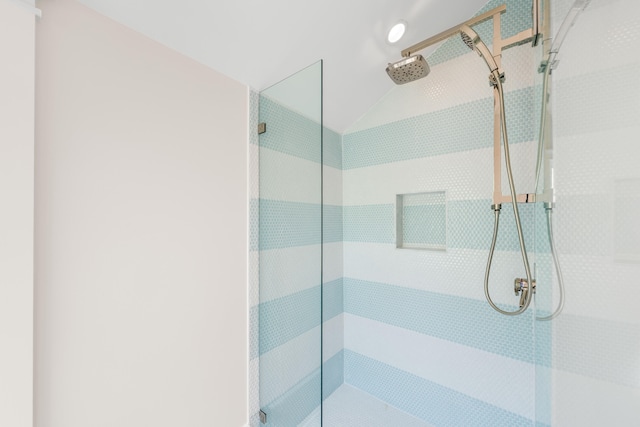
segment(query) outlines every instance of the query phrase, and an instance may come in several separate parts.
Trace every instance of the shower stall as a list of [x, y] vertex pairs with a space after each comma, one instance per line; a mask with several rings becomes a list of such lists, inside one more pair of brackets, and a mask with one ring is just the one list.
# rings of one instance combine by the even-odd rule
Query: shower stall
[[[640, 168], [640, 54], [635, 41], [640, 35], [640, 4], [632, 0], [551, 0], [547, 1], [491, 0], [476, 16], [478, 22], [465, 22], [428, 57], [406, 55], [389, 73], [399, 84], [342, 135], [322, 125], [322, 72], [331, 65], [318, 62], [251, 98], [250, 387], [251, 427], [424, 426], [640, 426], [640, 321], [635, 302], [640, 295]], [[494, 49], [502, 39], [509, 49]]]

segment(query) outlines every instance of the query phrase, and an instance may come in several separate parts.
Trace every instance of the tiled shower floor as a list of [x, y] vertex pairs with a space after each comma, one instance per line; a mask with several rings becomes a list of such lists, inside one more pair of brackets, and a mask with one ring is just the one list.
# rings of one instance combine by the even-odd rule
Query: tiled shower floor
[[[399, 410], [376, 398], [347, 384], [343, 384], [324, 401], [323, 427], [433, 427], [427, 423]], [[300, 425], [304, 427], [316, 427], [320, 425], [320, 413], [318, 409]]]

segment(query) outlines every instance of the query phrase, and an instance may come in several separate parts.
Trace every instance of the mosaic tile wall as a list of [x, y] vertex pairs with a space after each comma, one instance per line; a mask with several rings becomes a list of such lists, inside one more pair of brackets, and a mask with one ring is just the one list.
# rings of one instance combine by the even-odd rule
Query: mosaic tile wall
[[[548, 405], [536, 405], [537, 364], [550, 361], [550, 336], [537, 338], [533, 311], [513, 318], [495, 313], [484, 300], [483, 279], [493, 227], [493, 215], [490, 209], [493, 184], [493, 92], [487, 83], [486, 64], [456, 36], [445, 43], [427, 59], [433, 68], [428, 78], [394, 89], [343, 136], [344, 236], [345, 381], [434, 426], [541, 426], [550, 424]], [[536, 104], [539, 81], [535, 65], [537, 53], [527, 44], [503, 52], [508, 133], [518, 193], [533, 191], [533, 172], [529, 159], [535, 149], [539, 113]], [[396, 249], [396, 194], [446, 192], [446, 251]], [[514, 310], [517, 301], [511, 288], [514, 278], [524, 275], [511, 205], [504, 204], [490, 283], [492, 295], [505, 309]], [[541, 206], [527, 205], [519, 209], [532, 264], [548, 255], [548, 245], [540, 245], [535, 232], [545, 224]], [[530, 27], [530, 2], [507, 1], [507, 12], [502, 17], [502, 37], [508, 37]], [[489, 22], [476, 27], [481, 37], [491, 42], [492, 27]], [[481, 12], [504, 2], [491, 1]], [[509, 192], [503, 172], [503, 194]]]
[[[640, 320], [636, 308], [637, 287], [628, 288], [640, 271], [640, 183], [637, 165], [640, 155], [640, 85], [637, 78], [640, 61], [636, 41], [640, 33], [640, 4], [629, 0], [593, 0], [565, 41], [558, 70], [554, 71], [552, 94], [555, 178], [558, 204], [554, 211], [557, 245], [567, 287], [567, 304], [563, 315], [553, 322], [535, 322], [529, 317], [493, 319], [482, 295], [482, 274], [492, 225], [487, 210], [490, 187], [490, 121], [479, 112], [492, 102], [478, 93], [481, 82], [459, 84], [461, 68], [467, 74], [477, 72], [467, 57], [477, 61], [457, 40], [452, 39], [430, 57], [432, 81], [399, 87], [344, 136], [345, 380], [436, 425], [466, 425], [459, 417], [484, 412], [474, 407], [478, 400], [489, 406], [494, 421], [481, 425], [640, 425]], [[504, 54], [504, 68], [507, 73], [507, 113], [518, 188], [530, 192], [534, 154], [539, 102], [539, 77], [530, 75], [540, 57], [522, 47]], [[391, 248], [395, 230], [393, 196], [400, 193], [447, 190], [447, 253], [399, 254]], [[538, 282], [537, 306], [541, 314], [547, 314], [557, 301], [557, 283], [549, 251], [543, 207], [534, 205], [522, 213], [527, 244], [533, 254]], [[512, 218], [503, 218], [493, 283], [509, 283], [509, 277], [522, 274]], [[573, 1], [557, 0], [552, 9], [555, 26], [559, 26]], [[477, 366], [482, 353], [484, 366], [496, 374], [484, 379], [468, 366]], [[437, 400], [436, 386], [448, 391], [448, 399], [432, 408], [429, 403]], [[507, 305], [512, 297], [495, 289], [497, 299]], [[367, 344], [378, 339], [393, 351]], [[525, 407], [517, 409], [511, 393]], [[417, 109], [412, 97], [424, 101]], [[503, 418], [503, 410], [516, 418]], [[404, 104], [413, 106], [402, 114]]]

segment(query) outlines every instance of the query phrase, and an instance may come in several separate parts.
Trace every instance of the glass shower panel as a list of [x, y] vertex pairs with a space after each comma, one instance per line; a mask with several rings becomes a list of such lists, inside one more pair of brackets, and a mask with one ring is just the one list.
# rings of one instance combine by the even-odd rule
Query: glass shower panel
[[[559, 53], [560, 60], [552, 75], [551, 98], [553, 125], [553, 159], [556, 202], [553, 215], [556, 246], [566, 288], [566, 303], [562, 314], [546, 325], [552, 344], [545, 376], [550, 377], [547, 388], [552, 397], [549, 424], [556, 426], [640, 426], [640, 319], [637, 302], [640, 297], [640, 287], [634, 285], [640, 275], [640, 174], [640, 147], [638, 140], [640, 133], [640, 50], [636, 47], [640, 28], [640, 3], [634, 0], [591, 0], [569, 31]], [[571, 0], [552, 0], [551, 10], [554, 36], [574, 4], [585, 4]], [[552, 309], [557, 301], [558, 285], [551, 263], [547, 262], [545, 275], [550, 278], [555, 299], [546, 302], [545, 310]], [[540, 241], [547, 225], [540, 223]]]
[[321, 425], [320, 407], [322, 390], [321, 373], [321, 352], [322, 214], [322, 61], [259, 93], [259, 119], [261, 123], [259, 142], [259, 295], [259, 393], [262, 423], [272, 427], [288, 427], [302, 425], [312, 427]]

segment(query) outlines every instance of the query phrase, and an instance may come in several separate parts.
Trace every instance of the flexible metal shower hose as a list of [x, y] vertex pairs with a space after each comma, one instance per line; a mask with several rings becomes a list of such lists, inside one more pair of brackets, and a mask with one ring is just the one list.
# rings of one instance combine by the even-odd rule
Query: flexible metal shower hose
[[[543, 317], [537, 317], [536, 320], [543, 321], [549, 321], [554, 319], [563, 311], [565, 300], [565, 291], [564, 280], [556, 249], [554, 238], [552, 214], [554, 209], [551, 204], [545, 205], [547, 227], [549, 243], [558, 282], [559, 294], [559, 300], [558, 305], [551, 315]], [[538, 147], [536, 166], [536, 193], [538, 193], [538, 188], [540, 181], [543, 159], [544, 137], [545, 139], [548, 95], [548, 86], [549, 78], [552, 66], [550, 57], [549, 56], [543, 75], [543, 94], [541, 111]]]
[[492, 71], [494, 77], [496, 82], [495, 88], [498, 92], [500, 105], [501, 128], [502, 132], [505, 160], [514, 214], [522, 258], [526, 273], [529, 289], [523, 306], [514, 311], [506, 311], [499, 308], [492, 300], [489, 290], [489, 275], [495, 248], [498, 230], [500, 208], [494, 207], [494, 229], [492, 241], [485, 274], [484, 287], [485, 295], [490, 306], [498, 312], [504, 315], [511, 316], [522, 314], [527, 310], [532, 300], [533, 294], [533, 283], [520, 219], [516, 193], [511, 165], [507, 132], [503, 86], [500, 79], [499, 71], [497, 69]]
[[546, 210], [547, 226], [550, 248], [557, 276], [559, 288], [559, 299], [558, 306], [551, 315], [544, 317], [536, 317], [536, 320], [543, 321], [549, 321], [555, 319], [562, 311], [564, 307], [565, 299], [564, 281], [559, 261], [556, 253], [553, 229], [552, 213], [553, 209], [547, 206]]

